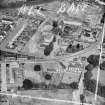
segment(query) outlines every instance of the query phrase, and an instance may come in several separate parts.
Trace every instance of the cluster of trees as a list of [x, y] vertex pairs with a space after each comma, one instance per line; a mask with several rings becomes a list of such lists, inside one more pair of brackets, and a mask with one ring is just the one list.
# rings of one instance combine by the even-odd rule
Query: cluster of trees
[[92, 71], [95, 67], [99, 66], [99, 57], [101, 56], [97, 55], [90, 55], [87, 59], [87, 61], [89, 64], [85, 66], [85, 70], [87, 70], [87, 71], [84, 75], [85, 79], [88, 79], [92, 77]]
[[[89, 64], [85, 66], [85, 70], [86, 70], [88, 71], [84, 73], [84, 82], [87, 82], [85, 83], [86, 85], [89, 81], [90, 85], [92, 81], [93, 82], [95, 80], [91, 80], [92, 75], [93, 76], [92, 72], [93, 68], [97, 67], [99, 64], [99, 55], [90, 55], [87, 59], [87, 61]], [[94, 86], [90, 87], [93, 88], [94, 91]], [[93, 83], [93, 85], [94, 85], [94, 84]], [[86, 86], [87, 88], [87, 85]], [[89, 87], [89, 89], [90, 89], [90, 88]]]
[[[101, 56], [97, 55], [91, 55], [87, 58], [87, 62], [90, 63], [84, 68], [88, 71], [92, 71], [94, 67], [95, 67], [99, 66], [99, 57]], [[105, 70], [105, 61], [104, 61], [100, 64], [100, 68], [101, 70]]]
[[[93, 68], [99, 66], [99, 57], [101, 56], [97, 55], [91, 55], [87, 58], [87, 62], [90, 63], [84, 68], [88, 71], [85, 73], [84, 74], [84, 83], [85, 89], [94, 93], [95, 93], [96, 89], [96, 85], [97, 81], [93, 79], [91, 79], [92, 75], [92, 72]], [[105, 86], [103, 86], [103, 85], [99, 83], [98, 88], [98, 93], [97, 94], [103, 97], [105, 97]], [[105, 63], [104, 61], [101, 65], [100, 63], [100, 68], [103, 70], [105, 70]]]
[[[78, 89], [78, 83], [77, 82], [73, 82], [70, 84], [60, 83], [59, 85], [49, 84], [48, 86], [44, 83], [34, 83], [30, 80], [29, 79], [25, 79], [23, 82], [23, 84], [22, 88], [26, 90], [28, 90], [36, 88], [41, 88], [45, 89], [48, 88], [52, 88], [65, 89], [72, 89], [70, 88], [74, 89]], [[51, 80], [51, 76], [47, 74], [45, 77], [46, 80]]]
[[[47, 85], [44, 83], [34, 83], [30, 80], [29, 79], [25, 79], [23, 82], [23, 84], [22, 88], [25, 90], [35, 89], [42, 88], [43, 89], [47, 88]], [[21, 88], [20, 87], [20, 89], [21, 89]]]
[[91, 71], [92, 71], [92, 68], [89, 68], [92, 66], [87, 65], [86, 68], [87, 72], [84, 73], [84, 82], [83, 80], [85, 89], [94, 93], [96, 88], [96, 80], [91, 79], [91, 78], [93, 75]]
[[[37, 83], [33, 83], [30, 79], [26, 79], [23, 81], [23, 84], [22, 88], [24, 88], [26, 90], [34, 88], [45, 87], [46, 89], [47, 85], [46, 87], [45, 82], [44, 84], [42, 83], [43, 84]], [[53, 77], [49, 74], [47, 74], [43, 77], [47, 80], [51, 80], [52, 78]], [[41, 66], [37, 65], [34, 67], [35, 70], [39, 71], [40, 67]], [[35, 67], [37, 66], [38, 68]]]
[[97, 67], [99, 64], [99, 55], [91, 55], [87, 58], [87, 62], [89, 63], [86, 67], [85, 65], [85, 70], [86, 70], [88, 71], [84, 73], [84, 82], [83, 80], [85, 88], [85, 89], [94, 93], [95, 93], [96, 85], [96, 80], [90, 78], [93, 76], [92, 72], [93, 68]]

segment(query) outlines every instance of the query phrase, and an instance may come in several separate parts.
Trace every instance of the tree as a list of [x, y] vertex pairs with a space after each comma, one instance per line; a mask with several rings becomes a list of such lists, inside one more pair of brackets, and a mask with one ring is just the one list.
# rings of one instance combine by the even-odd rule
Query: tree
[[78, 89], [78, 83], [76, 82], [72, 82], [70, 85], [71, 88], [74, 89]]
[[91, 71], [86, 71], [88, 72], [84, 73], [84, 77], [85, 79], [89, 79], [93, 76]]
[[99, 65], [99, 57], [101, 56], [97, 55], [91, 55], [87, 58], [87, 62], [91, 64], [95, 67]]
[[30, 81], [32, 80], [26, 79], [23, 81], [23, 88], [26, 90], [33, 88], [33, 83]]
[[39, 65], [35, 65], [34, 67], [34, 71], [41, 71], [41, 66]]
[[89, 65], [85, 66], [85, 70], [90, 71], [92, 71], [94, 67], [93, 66], [92, 64], [87, 64]]
[[73, 45], [71, 43], [66, 49], [67, 54], [68, 53], [72, 53], [73, 51]]
[[57, 21], [53, 21], [53, 26], [54, 28], [58, 27], [58, 22]]
[[100, 68], [101, 70], [105, 70], [105, 61], [100, 64]]
[[46, 74], [45, 77], [46, 80], [51, 80], [52, 76], [50, 74]]
[[54, 46], [52, 42], [47, 46], [46, 46], [44, 50], [44, 54], [45, 56], [49, 56], [51, 52], [52, 51]]

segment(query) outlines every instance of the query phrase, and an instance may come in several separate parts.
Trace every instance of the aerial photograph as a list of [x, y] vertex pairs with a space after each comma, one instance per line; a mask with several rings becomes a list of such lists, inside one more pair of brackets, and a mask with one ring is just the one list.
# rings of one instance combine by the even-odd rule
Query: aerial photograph
[[105, 0], [0, 0], [0, 105], [105, 105]]

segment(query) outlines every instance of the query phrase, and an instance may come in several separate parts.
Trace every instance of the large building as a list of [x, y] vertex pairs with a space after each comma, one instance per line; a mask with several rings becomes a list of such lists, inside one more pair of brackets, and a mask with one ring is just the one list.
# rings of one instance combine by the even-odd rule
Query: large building
[[0, 78], [1, 82], [1, 91], [5, 91], [10, 90], [13, 88], [15, 88], [21, 86], [22, 86], [22, 84], [24, 77], [23, 70], [21, 66], [19, 68], [19, 64], [15, 62], [8, 63], [2, 62], [0, 65], [0, 69], [1, 73], [0, 77], [2, 78]]

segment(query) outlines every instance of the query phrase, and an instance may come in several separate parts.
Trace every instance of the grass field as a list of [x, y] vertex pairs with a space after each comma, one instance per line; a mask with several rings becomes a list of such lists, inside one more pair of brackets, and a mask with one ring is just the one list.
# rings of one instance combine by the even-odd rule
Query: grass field
[[22, 91], [20, 92], [22, 96], [23, 95], [28, 95], [34, 97], [38, 97], [49, 98], [53, 99], [66, 100], [70, 100], [68, 101], [72, 100], [72, 89], [61, 89], [57, 90], [32, 90]]

